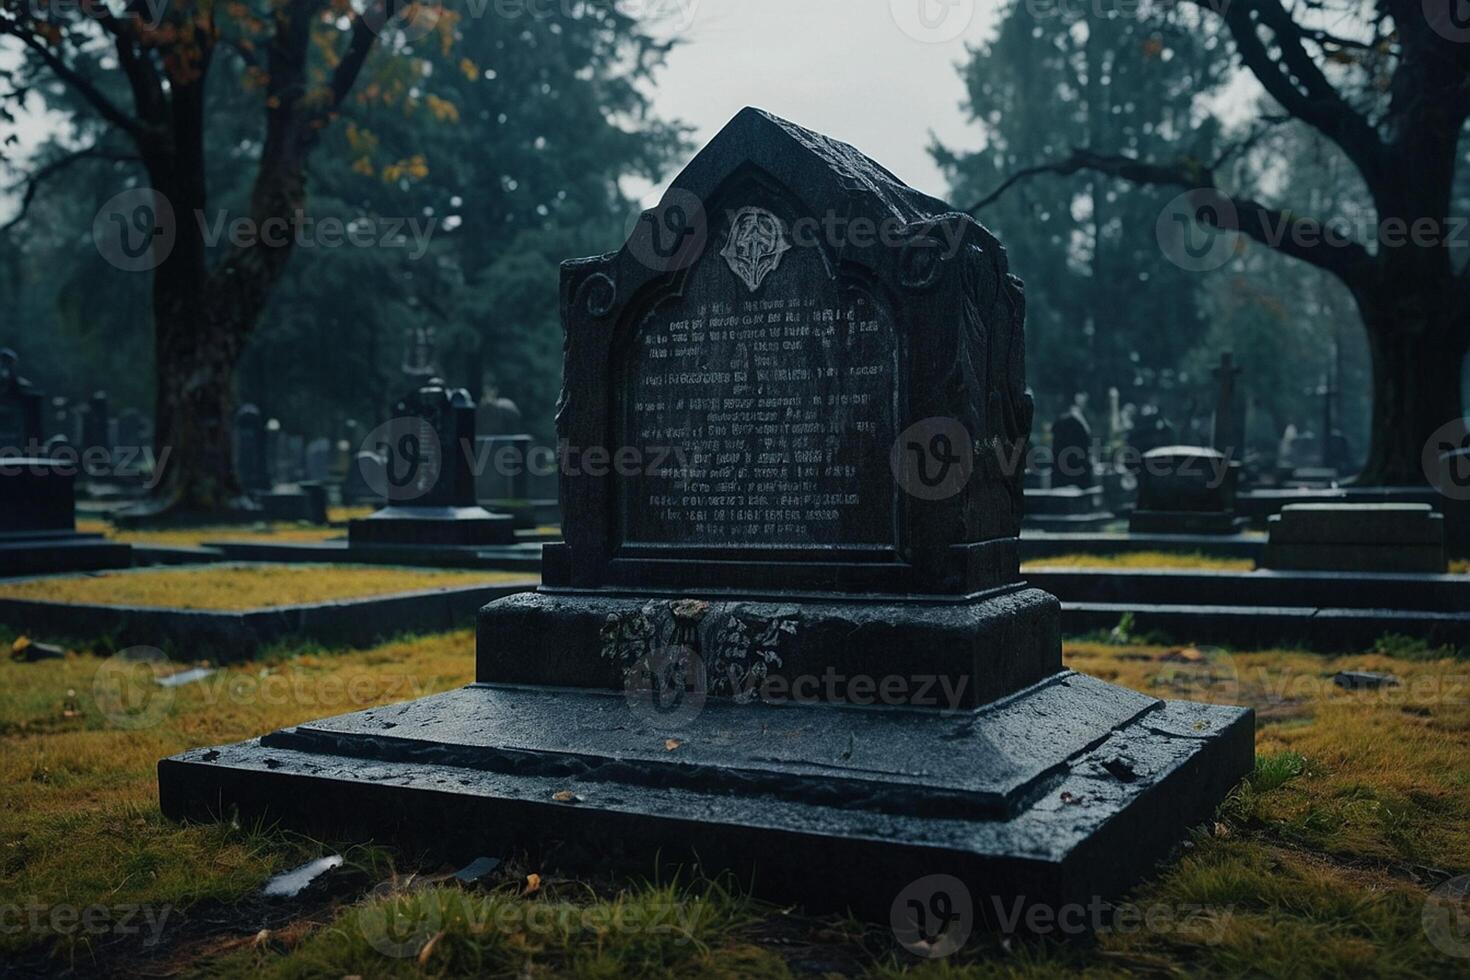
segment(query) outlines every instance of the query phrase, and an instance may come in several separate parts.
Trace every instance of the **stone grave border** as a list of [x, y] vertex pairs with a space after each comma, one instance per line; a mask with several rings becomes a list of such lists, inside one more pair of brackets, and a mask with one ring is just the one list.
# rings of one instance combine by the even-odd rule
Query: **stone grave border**
[[1115, 627], [1124, 614], [1132, 613], [1136, 631], [1158, 631], [1175, 640], [1256, 648], [1287, 646], [1332, 653], [1368, 650], [1385, 633], [1399, 634], [1438, 644], [1470, 647], [1470, 575], [1258, 570], [1248, 572], [1180, 569], [1077, 569], [1060, 567], [1025, 569], [1027, 582], [1062, 599], [1062, 629], [1069, 636]]
[[[185, 660], [209, 658], [221, 663], [247, 661], [265, 644], [290, 638], [336, 645], [363, 646], [404, 632], [437, 632], [471, 625], [480, 607], [491, 601], [536, 587], [534, 578], [522, 581], [424, 589], [357, 598], [239, 610], [198, 610], [173, 607], [89, 604], [0, 597], [0, 622], [12, 628], [78, 639], [108, 636], [117, 647], [144, 645], [160, 647]], [[16, 581], [43, 580], [59, 576], [40, 576]], [[131, 569], [127, 573], [148, 573], [155, 569]], [[241, 567], [250, 563], [230, 562], [225, 567]]]

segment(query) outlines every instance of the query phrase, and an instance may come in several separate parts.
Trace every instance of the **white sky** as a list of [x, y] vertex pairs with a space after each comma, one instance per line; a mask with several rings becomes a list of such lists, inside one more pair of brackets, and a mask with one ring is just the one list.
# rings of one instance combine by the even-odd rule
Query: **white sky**
[[[972, 148], [980, 143], [977, 131], [966, 123], [961, 105], [965, 92], [956, 66], [966, 57], [965, 46], [987, 38], [995, 23], [999, 0], [643, 0], [649, 10], [665, 10], [687, 27], [672, 30], [684, 39], [658, 77], [655, 104], [661, 113], [696, 125], [695, 142], [700, 146], [745, 105], [754, 105], [856, 146], [919, 190], [944, 197], [945, 182], [926, 150], [933, 134], [947, 144]], [[899, 20], [922, 34], [921, 4], [938, 39], [920, 40], [905, 32]]]

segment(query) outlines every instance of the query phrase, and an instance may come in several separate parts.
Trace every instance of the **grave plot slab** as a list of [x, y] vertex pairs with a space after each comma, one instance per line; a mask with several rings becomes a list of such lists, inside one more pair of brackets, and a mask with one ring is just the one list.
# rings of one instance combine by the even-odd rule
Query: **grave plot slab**
[[1027, 582], [1061, 598], [1063, 627], [1070, 635], [1113, 627], [1125, 613], [1132, 613], [1138, 630], [1158, 630], [1177, 640], [1248, 647], [1290, 646], [1329, 651], [1369, 649], [1384, 633], [1397, 633], [1437, 644], [1470, 645], [1470, 576], [1385, 573], [1258, 571], [1250, 572], [1176, 570], [1043, 568], [1027, 568]]
[[1020, 558], [1024, 562], [1034, 562], [1065, 555], [1083, 554], [1112, 555], [1151, 552], [1202, 554], [1210, 557], [1258, 560], [1264, 551], [1266, 539], [1262, 534], [1244, 532], [1232, 535], [1201, 534], [1197, 535], [1128, 533], [1053, 533], [1027, 529], [1022, 530], [1019, 545]]
[[535, 542], [523, 542], [502, 546], [444, 546], [427, 544], [363, 545], [350, 546], [346, 541], [300, 542], [265, 542], [221, 540], [206, 542], [205, 546], [230, 560], [263, 562], [372, 564], [540, 572], [542, 560], [542, 545]]
[[402, 632], [441, 631], [465, 626], [485, 602], [536, 586], [535, 578], [515, 579], [426, 587], [416, 578], [396, 590], [317, 601], [279, 603], [250, 608], [187, 608], [167, 605], [167, 581], [157, 577], [224, 573], [251, 566], [226, 564], [197, 572], [187, 569], [137, 569], [114, 574], [132, 577], [130, 584], [159, 580], [163, 593], [157, 601], [62, 601], [46, 596], [60, 594], [74, 578], [62, 575], [18, 580], [0, 585], [0, 623], [49, 636], [110, 636], [120, 646], [144, 645], [170, 648], [176, 655], [190, 659], [209, 658], [223, 663], [251, 658], [261, 646], [290, 637], [330, 644], [364, 645]]
[[1425, 503], [1310, 503], [1285, 505], [1280, 514], [1270, 517], [1267, 545], [1261, 561], [1263, 567], [1277, 569], [1444, 573], [1447, 567], [1444, 518]]
[[549, 841], [594, 843], [600, 867], [620, 863], [645, 871], [659, 858], [697, 853], [706, 868], [725, 867], [758, 881], [763, 894], [820, 909], [842, 908], [880, 919], [906, 884], [931, 873], [952, 874], [971, 884], [977, 905], [985, 895], [1048, 904], [1117, 893], [1172, 848], [1180, 826], [1205, 819], [1253, 759], [1253, 725], [1246, 709], [1161, 701], [1065, 672], [1006, 701], [937, 718], [927, 711], [810, 705], [712, 703], [693, 723], [677, 728], [633, 725], [621, 692], [572, 692], [481, 686], [289, 729], [246, 743], [185, 753], [160, 762], [161, 806], [171, 819], [213, 819], [220, 800], [240, 807], [241, 818], [279, 820], [311, 831], [390, 839], [438, 853], [462, 854], [487, 845], [536, 850]]
[[[855, 149], [755, 109], [744, 110], [696, 156], [618, 252], [563, 264], [560, 308], [567, 341], [557, 438], [583, 460], [631, 459], [629, 466], [565, 466], [560, 477], [565, 541], [546, 545], [543, 588], [488, 604], [479, 615], [475, 685], [445, 695], [298, 726], [235, 745], [196, 749], [160, 762], [160, 803], [171, 817], [207, 819], [233, 811], [327, 834], [439, 847], [548, 849], [563, 867], [607, 869], [613, 856], [735, 872], [762, 894], [884, 918], [904, 885], [936, 871], [960, 877], [976, 896], [1051, 902], [1103, 899], [1142, 877], [1253, 765], [1253, 713], [1247, 709], [1162, 701], [1061, 668], [1058, 602], [1019, 576], [1020, 475], [987, 457], [1023, 459], [1033, 419], [1024, 370], [1023, 297], [1000, 242], [969, 216], [909, 188]], [[823, 217], [885, 229], [876, 236], [823, 237]]]

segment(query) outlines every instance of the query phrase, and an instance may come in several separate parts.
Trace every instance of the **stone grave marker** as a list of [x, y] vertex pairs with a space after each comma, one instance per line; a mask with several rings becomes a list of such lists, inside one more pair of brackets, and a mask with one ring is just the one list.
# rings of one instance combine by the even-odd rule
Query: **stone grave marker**
[[1268, 520], [1268, 541], [1260, 563], [1263, 568], [1288, 570], [1445, 573], [1447, 569], [1444, 516], [1427, 504], [1405, 503], [1300, 503], [1286, 505]]
[[422, 544], [464, 546], [506, 543], [514, 539], [513, 521], [509, 516], [488, 511], [477, 504], [472, 464], [475, 441], [475, 405], [466, 390], [448, 388], [441, 380], [433, 379], [395, 404], [394, 418], [370, 435], [368, 449], [384, 457], [383, 486], [375, 488], [388, 504], [367, 518], [349, 522], [350, 545], [407, 545]]
[[1235, 516], [1235, 499], [1241, 464], [1217, 449], [1194, 446], [1159, 447], [1144, 454], [1138, 476], [1138, 504], [1130, 517], [1129, 530], [1133, 533], [1191, 534], [1233, 534], [1239, 531], [1245, 521]]
[[20, 374], [18, 357], [13, 350], [0, 349], [0, 576], [124, 567], [131, 563], [131, 546], [104, 541], [100, 534], [79, 534], [75, 529], [75, 484], [77, 472], [77, 456], [61, 446], [43, 442], [45, 423], [45, 398]]
[[[160, 764], [161, 806], [173, 818], [239, 809], [241, 816], [466, 849], [614, 840], [625, 853], [749, 872], [764, 894], [886, 918], [916, 881], [943, 874], [976, 899], [1055, 903], [1115, 893], [1142, 875], [1253, 766], [1250, 710], [1157, 700], [1063, 669], [1056, 598], [1024, 584], [1019, 571], [1020, 469], [1001, 462], [1025, 451], [1032, 416], [1025, 385], [1022, 293], [999, 242], [972, 218], [912, 189], [853, 148], [755, 109], [745, 109], [693, 160], [617, 253], [564, 263], [560, 288], [567, 351], [558, 418], [566, 542], [546, 545], [542, 589], [490, 603], [479, 615], [476, 685], [401, 705], [312, 722], [233, 746], [192, 750]], [[456, 396], [430, 387], [423, 416], [430, 427]], [[605, 869], [610, 852], [600, 844], [585, 858]]]
[[305, 480], [324, 483], [332, 479], [333, 448], [331, 440], [325, 437], [318, 437], [307, 443], [305, 451]]
[[252, 404], [244, 404], [236, 411], [234, 422], [235, 462], [238, 478], [243, 489], [248, 492], [269, 491], [271, 486], [266, 448], [264, 421], [260, 408]]
[[43, 436], [42, 413], [44, 399], [19, 372], [19, 358], [11, 349], [0, 349], [0, 456], [29, 456], [38, 454]]
[[1080, 395], [1071, 408], [1054, 422], [1052, 428], [1052, 488], [1073, 487], [1088, 489], [1097, 485], [1093, 463], [1091, 427], [1084, 414], [1085, 396]]

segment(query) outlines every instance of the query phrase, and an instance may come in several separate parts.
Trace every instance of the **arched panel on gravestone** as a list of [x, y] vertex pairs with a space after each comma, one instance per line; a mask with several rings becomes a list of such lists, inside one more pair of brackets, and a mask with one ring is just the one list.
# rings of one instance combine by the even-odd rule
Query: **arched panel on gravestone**
[[[614, 481], [614, 533], [621, 554], [694, 547], [717, 550], [734, 559], [756, 549], [765, 558], [794, 557], [813, 548], [891, 560], [902, 546], [897, 499], [887, 460], [901, 414], [903, 353], [888, 300], [853, 269], [840, 269], [816, 208], [748, 161], [719, 185], [704, 208], [709, 233], [704, 249], [688, 268], [650, 286], [630, 302], [613, 343], [609, 446], [630, 448], [646, 461], [661, 455], [664, 466], [640, 468]], [[746, 232], [767, 235], [759, 257], [740, 254]]]

